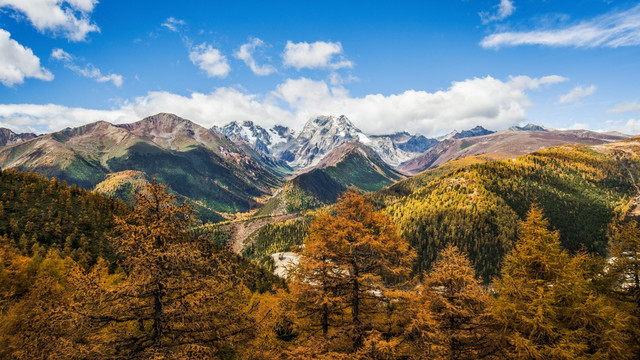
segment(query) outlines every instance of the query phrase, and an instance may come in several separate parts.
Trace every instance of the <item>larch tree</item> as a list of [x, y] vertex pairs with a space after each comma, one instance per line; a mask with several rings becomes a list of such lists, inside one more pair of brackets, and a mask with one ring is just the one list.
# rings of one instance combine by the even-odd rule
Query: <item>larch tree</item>
[[516, 246], [505, 259], [500, 278], [493, 283], [498, 295], [492, 305], [492, 312], [500, 327], [504, 357], [516, 359], [544, 359], [601, 358], [632, 359], [638, 355], [632, 345], [630, 329], [633, 325], [633, 317], [613, 304], [610, 300], [596, 290], [591, 277], [593, 273], [589, 268], [593, 262], [587, 255], [579, 254], [572, 257], [561, 248], [559, 232], [549, 230], [549, 223], [538, 206], [533, 206], [522, 223]]
[[293, 278], [294, 285], [301, 288], [303, 311], [312, 316], [317, 317], [323, 335], [330, 334], [331, 319], [344, 311], [343, 317], [349, 319], [341, 324], [337, 324], [335, 337], [342, 340], [349, 338], [340, 351], [354, 352], [362, 347], [366, 334], [372, 327], [372, 315], [380, 310], [379, 306], [385, 303], [385, 295], [388, 285], [404, 281], [408, 279], [415, 255], [405, 240], [398, 235], [398, 231], [388, 215], [374, 211], [370, 202], [361, 194], [353, 190], [349, 190], [340, 197], [336, 206], [335, 215], [325, 214], [318, 216], [311, 226], [301, 256], [298, 267]]
[[124, 273], [119, 280], [109, 280], [107, 272], [95, 268], [91, 275], [82, 279], [79, 283], [84, 285], [83, 292], [88, 298], [86, 316], [96, 324], [96, 332], [92, 340], [97, 355], [118, 358], [140, 357], [144, 358], [167, 357], [171, 358], [190, 357], [211, 358], [233, 351], [238, 342], [251, 335], [253, 325], [245, 308], [249, 294], [245, 287], [230, 276], [229, 265], [206, 253], [207, 245], [186, 233], [191, 222], [192, 208], [184, 203], [177, 205], [174, 196], [169, 193], [167, 186], [154, 182], [136, 196], [134, 210], [125, 217], [116, 217], [116, 236], [112, 239]]
[[419, 298], [411, 309], [412, 319], [407, 329], [407, 334], [420, 352], [430, 358], [451, 359], [479, 359], [491, 355], [494, 351], [492, 335], [493, 331], [489, 307], [489, 296], [476, 275], [469, 259], [453, 245], [449, 245], [440, 252], [439, 258], [430, 272], [425, 275], [425, 279], [419, 290]]
[[607, 271], [607, 275], [611, 284], [613, 291], [622, 296], [627, 300], [634, 302], [640, 309], [640, 230], [636, 221], [630, 220], [619, 225], [614, 231], [613, 236], [610, 237], [610, 249], [609, 254], [610, 258]]
[[86, 330], [81, 319], [74, 310], [77, 305], [73, 298], [74, 291], [72, 283], [66, 275], [77, 270], [78, 266], [70, 258], [61, 258], [57, 250], [51, 250], [45, 255], [36, 255], [30, 258], [19, 254], [5, 235], [0, 237], [0, 359], [80, 359], [88, 356], [85, 336]]

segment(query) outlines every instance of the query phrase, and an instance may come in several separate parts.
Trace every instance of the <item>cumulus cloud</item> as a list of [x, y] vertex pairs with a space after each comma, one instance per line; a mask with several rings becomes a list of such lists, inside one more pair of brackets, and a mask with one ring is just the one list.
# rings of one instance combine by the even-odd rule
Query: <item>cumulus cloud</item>
[[487, 12], [480, 12], [479, 15], [483, 24], [486, 24], [490, 22], [503, 20], [508, 17], [514, 13], [516, 8], [513, 4], [513, 1], [509, 0], [501, 0], [499, 4], [497, 5], [497, 9], [495, 13]]
[[313, 43], [304, 42], [296, 43], [288, 41], [283, 54], [284, 67], [294, 67], [298, 70], [305, 68], [328, 68], [332, 69], [347, 68], [353, 67], [353, 63], [344, 58], [342, 46], [340, 42], [329, 42], [317, 41]]
[[353, 98], [345, 88], [305, 78], [287, 80], [265, 95], [251, 94], [232, 88], [221, 87], [208, 94], [192, 93], [189, 97], [165, 92], [152, 92], [107, 111], [63, 107], [55, 105], [38, 105], [22, 104], [0, 105], [0, 122], [24, 129], [30, 129], [41, 132], [58, 130], [68, 126], [76, 126], [101, 119], [113, 122], [130, 122], [158, 112], [170, 112], [192, 120], [204, 126], [222, 125], [235, 120], [252, 120], [268, 128], [278, 123], [299, 130], [309, 118], [323, 114], [346, 115], [360, 128], [367, 133], [378, 134], [402, 131], [418, 132], [428, 136], [440, 135], [455, 129], [462, 129], [480, 125], [494, 129], [504, 128], [524, 121], [527, 117], [527, 109], [531, 104], [527, 91], [561, 82], [567, 79], [560, 76], [549, 76], [538, 78], [515, 76], [503, 81], [489, 76], [482, 78], [474, 78], [452, 83], [448, 89], [432, 92], [409, 90], [402, 93], [389, 95], [374, 94]]
[[0, 124], [15, 131], [32, 131], [40, 133], [60, 130], [69, 127], [74, 127], [99, 120], [103, 120], [115, 123], [124, 123], [136, 121], [153, 114], [161, 112], [170, 112], [191, 120], [203, 126], [223, 125], [234, 120], [245, 119], [254, 119], [267, 126], [272, 126], [279, 123], [286, 123], [286, 119], [293, 119], [293, 114], [276, 105], [273, 101], [257, 95], [247, 94], [236, 89], [220, 87], [209, 94], [193, 93], [188, 96], [184, 96], [167, 92], [150, 92], [146, 95], [124, 103], [112, 110], [100, 110], [68, 107], [50, 104], [45, 105], [27, 104], [10, 104], [0, 105]]
[[77, 65], [76, 58], [72, 55], [59, 48], [52, 50], [51, 58], [62, 62], [66, 68], [81, 76], [94, 80], [101, 83], [107, 82], [111, 82], [118, 87], [122, 86], [123, 82], [123, 76], [118, 74], [111, 73], [106, 75], [103, 75], [100, 69], [89, 63], [82, 66]]
[[558, 104], [566, 104], [575, 102], [583, 98], [591, 95], [596, 92], [597, 87], [594, 85], [587, 87], [577, 86], [566, 94], [560, 96], [557, 101]]
[[249, 42], [242, 45], [239, 50], [235, 53], [235, 57], [239, 59], [244, 61], [247, 66], [249, 66], [253, 73], [260, 76], [264, 76], [269, 75], [275, 72], [276, 70], [274, 67], [268, 64], [260, 65], [258, 64], [253, 55], [256, 49], [260, 47], [264, 47], [266, 45], [261, 39], [257, 38], [252, 38]]
[[85, 40], [88, 33], [100, 31], [99, 27], [95, 24], [91, 22], [90, 15], [99, 0], [0, 0], [0, 8], [9, 8], [25, 16], [35, 28], [42, 32], [50, 31], [56, 34], [61, 34], [71, 41], [81, 41]]
[[331, 87], [322, 81], [315, 81], [304, 78], [293, 80], [288, 80], [276, 89], [275, 94], [286, 102], [295, 112], [298, 123], [318, 114], [345, 114], [366, 133], [378, 134], [406, 130], [430, 136], [438, 135], [456, 129], [467, 128], [479, 125], [497, 129], [516, 124], [526, 119], [526, 110], [531, 104], [525, 91], [565, 81], [565, 77], [553, 76], [534, 78], [523, 76], [512, 77], [506, 82], [488, 76], [455, 82], [446, 90], [432, 92], [411, 90], [391, 95], [373, 94], [362, 97], [352, 97], [343, 87]]
[[640, 111], [640, 103], [636, 102], [626, 102], [628, 103], [623, 103], [619, 104], [612, 108], [606, 111], [609, 113], [618, 114], [629, 112]]
[[180, 27], [184, 26], [187, 23], [183, 20], [177, 19], [173, 17], [169, 17], [166, 21], [161, 24], [161, 26], [165, 27], [171, 31], [176, 32], [178, 32]]
[[191, 48], [189, 55], [190, 59], [194, 65], [198, 66], [201, 70], [205, 71], [208, 77], [218, 77], [225, 78], [231, 70], [226, 58], [219, 50], [214, 48], [206, 43], [201, 44]]
[[35, 55], [31, 49], [23, 46], [11, 38], [11, 34], [0, 28], [0, 83], [6, 86], [12, 86], [15, 84], [22, 84], [25, 78], [35, 78], [46, 81], [51, 81], [54, 77], [52, 73], [40, 65], [40, 59]]
[[604, 47], [613, 48], [640, 45], [640, 4], [628, 10], [613, 12], [596, 17], [590, 20], [580, 22], [576, 24], [560, 28], [551, 29], [547, 28], [528, 31], [506, 32], [495, 33], [484, 38], [479, 44], [485, 48], [498, 48], [506, 46], [531, 45], [554, 46], [563, 46], [585, 48]]

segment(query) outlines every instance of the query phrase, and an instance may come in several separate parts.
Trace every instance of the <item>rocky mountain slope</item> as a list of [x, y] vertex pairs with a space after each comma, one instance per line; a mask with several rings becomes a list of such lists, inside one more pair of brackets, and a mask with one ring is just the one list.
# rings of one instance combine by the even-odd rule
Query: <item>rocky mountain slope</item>
[[140, 171], [150, 178], [154, 176], [171, 187], [173, 191], [193, 202], [205, 219], [220, 219], [219, 212], [244, 212], [259, 205], [256, 199], [267, 196], [282, 183], [281, 176], [257, 161], [222, 134], [202, 127], [190, 121], [171, 114], [158, 114], [131, 124], [115, 125], [105, 122], [98, 122], [41, 136], [22, 143], [0, 148], [0, 167], [5, 168], [16, 168], [58, 178], [85, 188], [92, 189], [107, 178], [109, 174], [130, 170]]
[[524, 127], [515, 127], [502, 131], [481, 136], [458, 138], [454, 136], [441, 142], [421, 155], [414, 158], [400, 165], [396, 169], [407, 174], [416, 174], [428, 169], [434, 168], [454, 159], [464, 158], [477, 155], [485, 155], [495, 158], [512, 158], [537, 151], [548, 147], [569, 144], [577, 144], [594, 145], [623, 140], [629, 136], [621, 134], [609, 133], [602, 133], [584, 130], [553, 130], [530, 124]]
[[23, 142], [32, 139], [36, 137], [36, 135], [32, 133], [15, 133], [9, 129], [5, 128], [0, 128], [0, 146], [7, 146]]
[[459, 139], [464, 138], [481, 136], [488, 135], [496, 132], [494, 131], [488, 130], [481, 126], [477, 126], [471, 129], [460, 131], [456, 130], [444, 136], [438, 138], [439, 141], [447, 140], [452, 139]]

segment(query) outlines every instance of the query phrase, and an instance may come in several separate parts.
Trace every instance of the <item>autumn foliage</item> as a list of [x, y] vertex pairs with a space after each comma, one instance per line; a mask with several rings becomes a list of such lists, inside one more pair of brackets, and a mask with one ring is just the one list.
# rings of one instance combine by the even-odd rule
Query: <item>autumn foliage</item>
[[[336, 205], [317, 214], [310, 222], [297, 264], [292, 264], [288, 280], [270, 281], [252, 265], [205, 238], [193, 236], [192, 208], [178, 201], [162, 183], [152, 183], [137, 195], [133, 209], [88, 192], [16, 173], [2, 173], [11, 189], [4, 191], [0, 216], [39, 219], [26, 209], [34, 196], [47, 203], [63, 201], [70, 208], [41, 217], [50, 225], [85, 208], [97, 221], [76, 220], [68, 245], [58, 234], [43, 238], [38, 230], [16, 232], [5, 218], [0, 236], [0, 358], [5, 359], [636, 359], [640, 354], [640, 261], [640, 229], [633, 219], [620, 217], [609, 229], [609, 259], [580, 252], [570, 253], [562, 247], [559, 231], [553, 229], [539, 206], [531, 206], [522, 220], [506, 225], [517, 232], [516, 241], [503, 247], [508, 250], [495, 278], [480, 278], [469, 251], [448, 238], [453, 232], [444, 234], [434, 261], [428, 268], [416, 267], [416, 252], [387, 213], [376, 211], [367, 197], [351, 190], [343, 194]], [[264, 234], [288, 234], [274, 227]], [[75, 241], [85, 236], [84, 245]]]

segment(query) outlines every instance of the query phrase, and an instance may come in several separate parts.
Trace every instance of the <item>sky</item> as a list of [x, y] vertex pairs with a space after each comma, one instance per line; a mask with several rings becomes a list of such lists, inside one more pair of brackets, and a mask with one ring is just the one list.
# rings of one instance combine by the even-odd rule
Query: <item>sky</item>
[[577, 128], [640, 134], [640, 1], [599, 0], [542, 0], [300, 1], [40, 0], [0, 0], [0, 126], [19, 132], [46, 133], [101, 120], [117, 123], [132, 122], [160, 112], [170, 112], [207, 127], [248, 119], [267, 128], [280, 124], [299, 130], [309, 118], [319, 115], [345, 115], [359, 128], [370, 135], [406, 131], [435, 136], [480, 125], [492, 130], [533, 123], [559, 129]]

